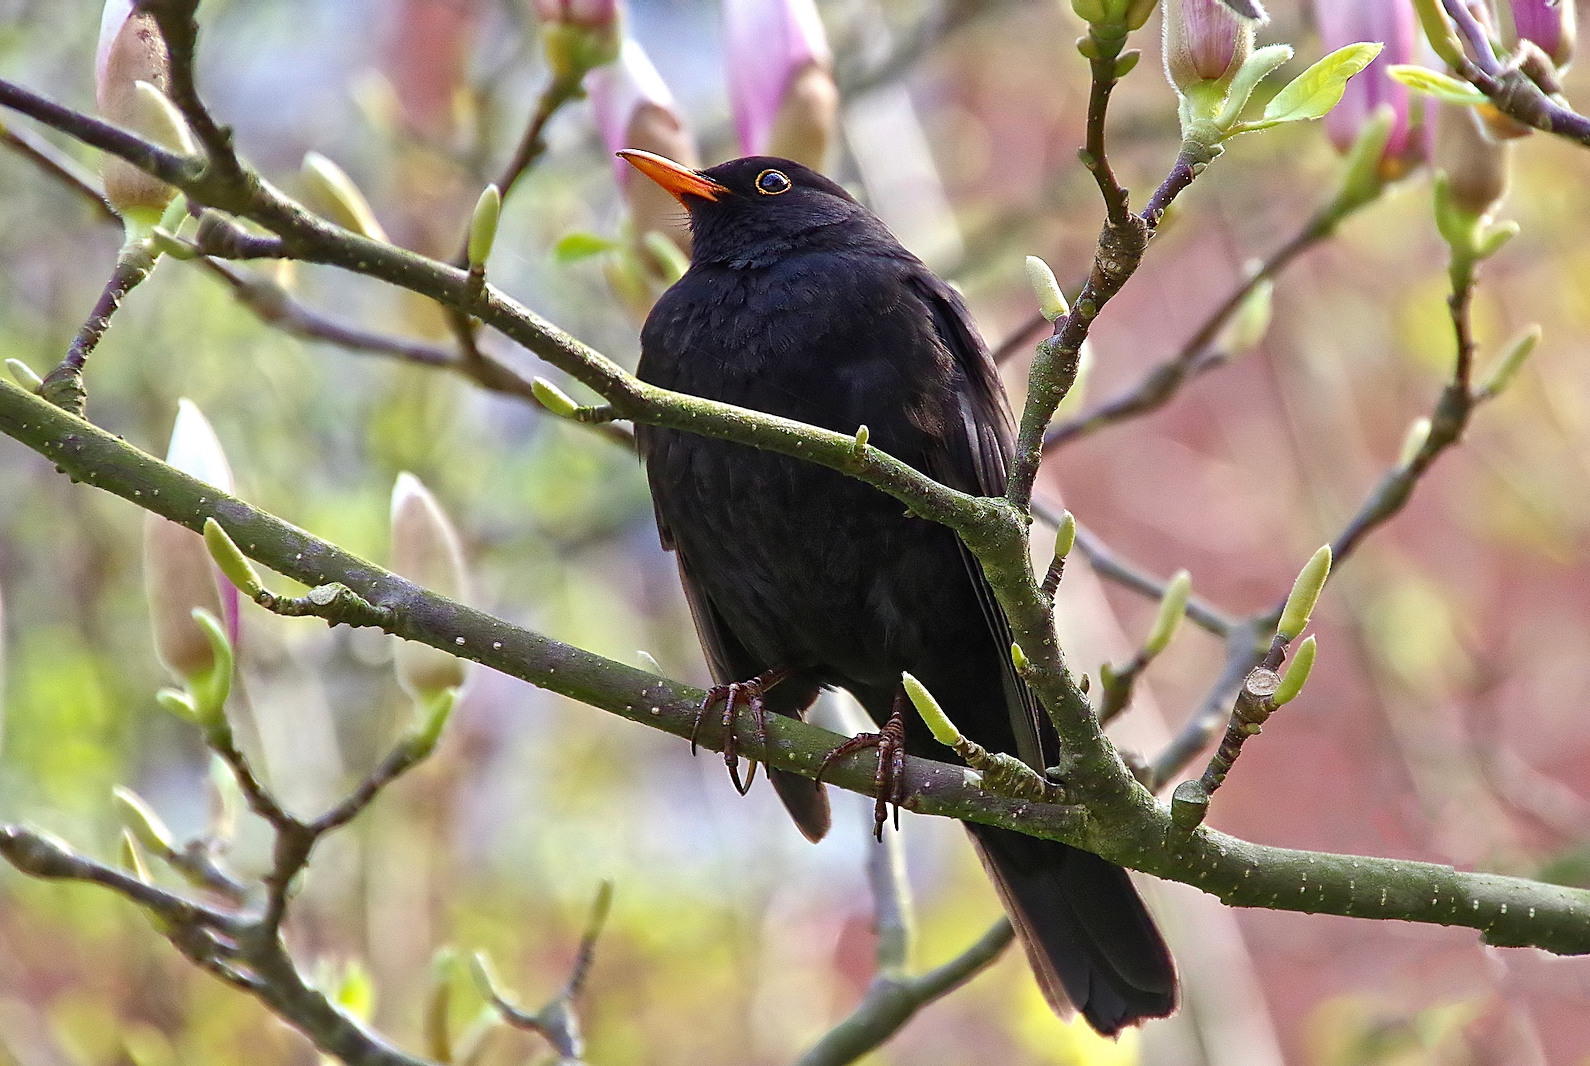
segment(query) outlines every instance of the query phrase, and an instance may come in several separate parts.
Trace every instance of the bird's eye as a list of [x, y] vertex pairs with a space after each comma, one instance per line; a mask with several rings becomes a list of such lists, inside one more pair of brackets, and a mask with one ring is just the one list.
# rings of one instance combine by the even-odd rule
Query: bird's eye
[[760, 173], [755, 181], [755, 187], [759, 193], [770, 196], [783, 194], [792, 188], [792, 181], [782, 172], [775, 169], [769, 169]]

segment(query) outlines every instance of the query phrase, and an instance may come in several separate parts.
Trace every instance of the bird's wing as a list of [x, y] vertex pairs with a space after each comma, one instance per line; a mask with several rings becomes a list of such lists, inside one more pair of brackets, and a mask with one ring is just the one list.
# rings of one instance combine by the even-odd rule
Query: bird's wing
[[[958, 372], [955, 406], [946, 412], [944, 429], [926, 455], [925, 472], [945, 485], [980, 496], [1003, 495], [1014, 445], [1012, 421], [997, 370], [985, 344], [971, 323], [969, 313], [958, 293], [922, 267], [911, 272], [910, 286], [929, 311], [937, 336], [954, 359]], [[1002, 690], [1018, 745], [1017, 755], [1038, 770], [1050, 764], [1058, 752], [1045, 750], [1046, 722], [1030, 688], [1020, 679], [1008, 654], [1000, 654]], [[986, 621], [999, 649], [1008, 649], [1012, 642], [1010, 627], [975, 556], [961, 543], [960, 552]]]

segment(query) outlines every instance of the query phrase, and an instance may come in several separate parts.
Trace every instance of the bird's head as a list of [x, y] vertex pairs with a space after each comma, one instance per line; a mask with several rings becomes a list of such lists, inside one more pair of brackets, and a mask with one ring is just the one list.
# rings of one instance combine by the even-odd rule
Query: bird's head
[[692, 263], [718, 262], [752, 266], [788, 254], [848, 247], [872, 241], [894, 242], [880, 222], [839, 185], [798, 162], [771, 156], [755, 156], [732, 160], [701, 170], [693, 170], [663, 157], [634, 149], [617, 153], [677, 199], [688, 211], [693, 239]]

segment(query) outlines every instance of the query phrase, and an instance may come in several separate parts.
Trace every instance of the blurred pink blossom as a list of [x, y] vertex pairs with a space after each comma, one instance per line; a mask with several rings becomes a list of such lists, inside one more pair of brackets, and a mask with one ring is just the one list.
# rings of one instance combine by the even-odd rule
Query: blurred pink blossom
[[1386, 177], [1397, 177], [1428, 157], [1427, 137], [1418, 135], [1413, 124], [1411, 90], [1386, 74], [1389, 66], [1413, 62], [1418, 38], [1415, 14], [1409, 0], [1315, 0], [1315, 14], [1323, 47], [1326, 53], [1357, 42], [1380, 42], [1385, 47], [1367, 68], [1348, 82], [1340, 103], [1324, 117], [1327, 134], [1336, 149], [1346, 152], [1370, 118], [1382, 104], [1391, 107], [1394, 120], [1381, 165]]
[[723, 9], [729, 96], [741, 148], [745, 154], [770, 153], [789, 156], [820, 168], [832, 133], [838, 100], [831, 76], [832, 56], [814, 0], [725, 0]]
[[543, 22], [563, 22], [589, 27], [603, 27], [612, 25], [618, 17], [619, 0], [534, 0], [533, 6], [536, 16]]
[[1510, 0], [1512, 32], [1507, 41], [1510, 45], [1519, 40], [1530, 40], [1549, 56], [1559, 69], [1565, 68], [1572, 59], [1575, 43], [1576, 25], [1574, 0]]

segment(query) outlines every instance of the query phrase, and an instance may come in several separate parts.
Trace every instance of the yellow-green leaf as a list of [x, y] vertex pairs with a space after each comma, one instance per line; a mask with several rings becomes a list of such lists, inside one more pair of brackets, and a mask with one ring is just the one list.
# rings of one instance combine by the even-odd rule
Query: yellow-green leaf
[[1470, 106], [1485, 103], [1488, 97], [1467, 82], [1439, 71], [1415, 65], [1394, 65], [1388, 68], [1389, 75], [1415, 91], [1433, 96], [1446, 102], [1461, 106]]
[[1265, 108], [1263, 118], [1270, 122], [1290, 122], [1317, 119], [1329, 112], [1340, 100], [1348, 80], [1363, 70], [1381, 51], [1383, 45], [1373, 42], [1359, 42], [1334, 51], [1311, 66], [1280, 91]]

